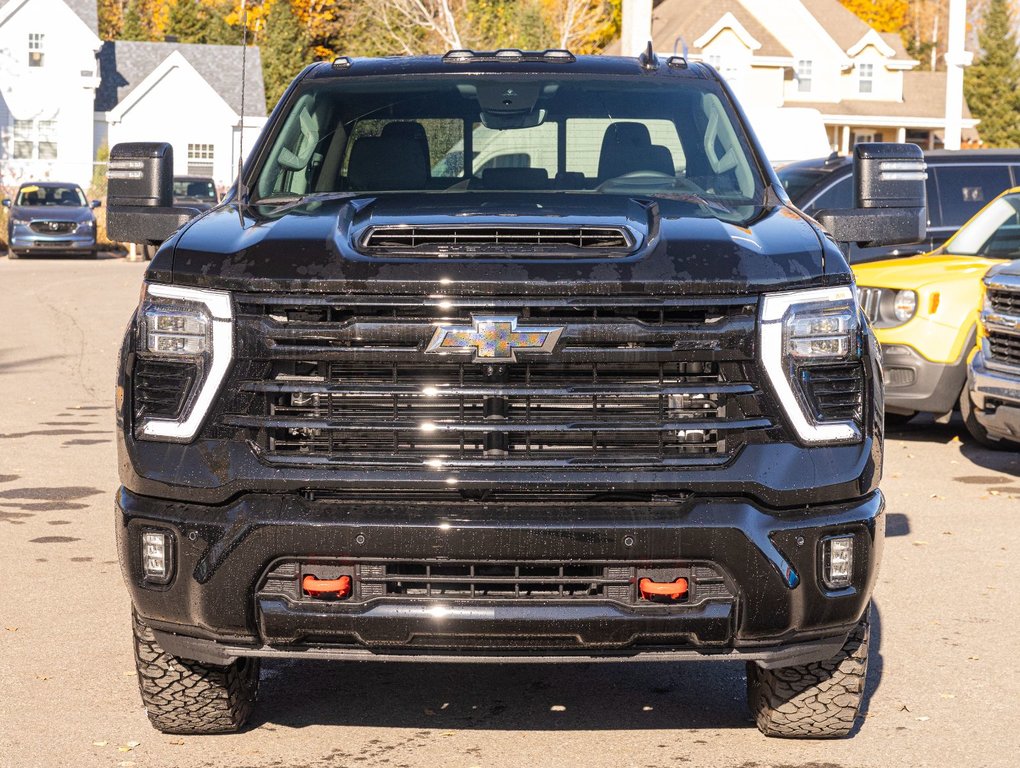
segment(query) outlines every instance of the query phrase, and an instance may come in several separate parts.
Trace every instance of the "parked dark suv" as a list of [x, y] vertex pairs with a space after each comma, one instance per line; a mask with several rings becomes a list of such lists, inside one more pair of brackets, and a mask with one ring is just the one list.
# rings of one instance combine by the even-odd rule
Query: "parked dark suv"
[[[891, 257], [924, 253], [936, 249], [981, 209], [1003, 191], [1020, 184], [1020, 150], [975, 150], [953, 151], [936, 150], [925, 152], [928, 177], [926, 182], [929, 222], [925, 239], [919, 244], [863, 248], [853, 243], [850, 250], [850, 262], [855, 263]], [[795, 205], [811, 216], [821, 209], [848, 208], [854, 206], [854, 191], [851, 158], [835, 156], [792, 163], [781, 168], [777, 173]]]
[[701, 658], [748, 662], [749, 703], [762, 731], [773, 736], [846, 736], [860, 708], [869, 646], [869, 606], [883, 544], [881, 368], [876, 343], [859, 307], [840, 241], [903, 242], [924, 232], [923, 159], [916, 145], [863, 144], [856, 149], [863, 208], [819, 215], [830, 233], [792, 207], [726, 85], [711, 68], [681, 59], [576, 57], [565, 51], [456, 51], [440, 57], [339, 60], [307, 67], [280, 100], [226, 203], [194, 218], [172, 206], [170, 144], [118, 144], [111, 153], [109, 228], [119, 240], [162, 243], [147, 272], [144, 295], [125, 338], [117, 387], [121, 486], [116, 500], [120, 557], [131, 594], [141, 695], [154, 725], [165, 732], [217, 732], [241, 727], [255, 697], [261, 658], [501, 661], [679, 660]]
[[13, 199], [4, 199], [1, 204], [9, 210], [6, 236], [8, 257], [12, 259], [32, 253], [82, 253], [89, 256], [96, 255], [96, 222], [93, 210], [101, 205], [99, 200], [89, 202], [79, 186], [72, 183], [46, 182], [32, 182], [21, 185]]

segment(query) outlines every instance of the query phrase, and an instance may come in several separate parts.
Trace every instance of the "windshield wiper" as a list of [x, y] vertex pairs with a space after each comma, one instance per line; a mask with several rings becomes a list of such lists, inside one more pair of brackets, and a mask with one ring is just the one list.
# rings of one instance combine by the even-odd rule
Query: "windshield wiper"
[[272, 214], [279, 214], [297, 207], [312, 203], [346, 199], [356, 196], [360, 193], [349, 191], [334, 191], [301, 195], [281, 195], [262, 198], [248, 203], [248, 207], [273, 206], [281, 206], [271, 211]]

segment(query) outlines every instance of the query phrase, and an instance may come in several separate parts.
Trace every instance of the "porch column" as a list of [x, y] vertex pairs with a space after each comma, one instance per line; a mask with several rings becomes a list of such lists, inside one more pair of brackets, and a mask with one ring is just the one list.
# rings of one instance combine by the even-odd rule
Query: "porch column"
[[850, 125], [843, 125], [841, 133], [841, 141], [840, 154], [844, 155], [848, 155], [850, 151]]
[[901, 144], [906, 142], [906, 131], [905, 127], [901, 127], [897, 129], [896, 142]]

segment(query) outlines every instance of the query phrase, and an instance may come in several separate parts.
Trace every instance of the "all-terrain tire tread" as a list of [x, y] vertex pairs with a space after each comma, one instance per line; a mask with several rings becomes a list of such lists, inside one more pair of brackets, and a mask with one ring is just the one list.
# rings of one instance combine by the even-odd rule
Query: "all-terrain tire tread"
[[212, 666], [170, 655], [158, 643], [150, 628], [133, 615], [135, 657], [141, 697], [151, 723], [161, 732], [172, 734], [205, 734], [234, 732], [243, 727], [254, 707], [259, 677], [259, 663], [257, 659], [241, 659], [225, 667]]
[[747, 676], [749, 705], [759, 730], [766, 736], [792, 738], [839, 738], [847, 736], [853, 728], [864, 695], [870, 633], [870, 624], [865, 619], [851, 632], [840, 653], [832, 659], [801, 666], [763, 669], [752, 662], [748, 664]]

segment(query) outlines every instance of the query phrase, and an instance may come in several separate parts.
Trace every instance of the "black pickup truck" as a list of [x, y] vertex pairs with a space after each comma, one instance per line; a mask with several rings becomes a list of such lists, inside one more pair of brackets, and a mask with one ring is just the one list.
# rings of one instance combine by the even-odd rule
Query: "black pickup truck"
[[111, 151], [109, 229], [116, 240], [160, 243], [124, 342], [117, 389], [121, 486], [116, 502], [120, 554], [134, 609], [133, 627], [142, 696], [154, 726], [168, 733], [218, 732], [241, 728], [254, 702], [261, 658], [442, 661], [732, 660], [746, 662], [750, 707], [766, 735], [821, 737], [847, 735], [861, 705], [869, 642], [869, 606], [883, 543], [881, 370], [877, 345], [856, 301], [851, 272], [838, 243], [920, 240], [925, 222], [923, 160], [912, 144], [857, 147], [857, 208], [818, 213], [820, 224], [793, 209], [728, 87], [710, 67], [682, 59], [576, 57], [567, 52], [502, 50], [416, 58], [340, 59], [307, 67], [281, 99], [226, 201], [196, 217], [172, 206], [172, 149], [166, 144], [120, 144]]

